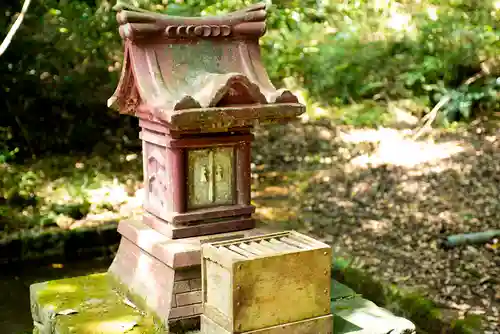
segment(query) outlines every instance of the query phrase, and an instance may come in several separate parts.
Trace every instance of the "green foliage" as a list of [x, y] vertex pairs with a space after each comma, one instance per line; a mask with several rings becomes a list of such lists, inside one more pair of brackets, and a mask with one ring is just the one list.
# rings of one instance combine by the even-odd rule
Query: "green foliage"
[[[451, 105], [444, 112], [448, 119], [467, 118], [472, 114], [473, 108], [484, 103], [488, 109], [494, 107], [492, 103], [497, 99], [498, 87], [491, 83], [497, 81], [494, 73], [466, 87], [462, 85], [468, 78], [482, 71], [480, 64], [497, 56], [499, 32], [493, 28], [497, 20], [490, 6], [482, 4], [464, 11], [463, 7], [453, 6], [445, 1], [435, 8], [435, 16], [425, 12], [430, 12], [427, 2], [418, 7], [413, 4], [400, 4], [396, 7], [397, 2], [391, 1], [393, 6], [377, 10], [366, 1], [348, 8], [344, 5], [330, 5], [331, 16], [325, 21], [334, 32], [326, 35], [324, 26], [311, 32], [314, 28], [304, 24], [299, 33], [304, 35], [297, 38], [294, 54], [302, 53], [302, 74], [303, 83], [317, 99], [321, 99], [328, 103], [347, 103], [364, 99], [396, 99], [428, 95], [433, 105], [439, 101], [439, 94], [446, 92], [453, 93]], [[402, 23], [398, 26], [392, 21], [399, 18]], [[315, 36], [314, 40], [306, 36]], [[342, 15], [344, 19], [336, 19]], [[387, 25], [395, 27], [390, 29]]]
[[72, 218], [76, 220], [80, 219], [86, 216], [90, 212], [90, 208], [91, 204], [87, 201], [84, 201], [80, 203], [64, 204], [52, 204], [51, 211], [57, 214], [65, 215]]
[[479, 84], [473, 85], [462, 85], [456, 88], [450, 88], [434, 85], [428, 87], [429, 91], [433, 93], [434, 100], [439, 100], [449, 95], [451, 101], [443, 107], [440, 115], [441, 123], [445, 125], [449, 125], [450, 121], [460, 119], [469, 120], [473, 114], [474, 108], [491, 109], [491, 110], [498, 109], [498, 95], [500, 91], [500, 78], [488, 78]]
[[[0, 62], [0, 74], [3, 79], [0, 83], [1, 107], [4, 111], [0, 120], [0, 156], [1, 160], [13, 159], [14, 148], [19, 148], [23, 155], [59, 151], [65, 152], [69, 150], [84, 151], [100, 140], [114, 137], [135, 136], [135, 132], [130, 130], [130, 120], [120, 118], [116, 115], [107, 111], [105, 102], [115, 87], [122, 58], [122, 49], [116, 33], [117, 26], [110, 5], [103, 2], [99, 6], [83, 1], [68, 1], [44, 0], [33, 3], [21, 27]], [[0, 14], [0, 29], [6, 34], [12, 19], [12, 14], [19, 10], [17, 1]]]
[[[372, 100], [384, 107], [387, 100], [415, 98], [429, 100], [429, 110], [444, 95], [451, 95], [451, 101], [441, 110], [440, 119], [445, 122], [473, 117], [476, 111], [498, 109], [499, 39], [498, 19], [500, 12], [491, 0], [479, 3], [468, 0], [381, 1], [275, 0], [270, 7], [267, 34], [262, 40], [264, 62], [272, 80], [278, 86], [283, 85], [283, 79], [292, 77], [309, 92], [311, 98], [325, 105], [338, 106]], [[135, 120], [118, 116], [106, 109], [106, 101], [116, 86], [122, 59], [122, 49], [112, 8], [114, 4], [107, 0], [88, 1], [80, 0], [44, 0], [33, 3], [23, 24], [0, 63], [1, 107], [4, 111], [0, 123], [0, 161], [46, 152], [86, 151], [103, 139], [120, 149], [137, 136]], [[223, 13], [250, 5], [253, 0], [199, 1], [126, 0], [132, 5], [173, 15], [209, 15]], [[20, 6], [18, 2], [7, 1], [0, 16], [0, 31], [6, 34]], [[383, 108], [377, 107], [358, 112], [359, 126], [384, 121]], [[471, 84], [465, 82], [478, 72], [482, 76]]]
[[376, 279], [371, 275], [365, 272], [360, 268], [353, 265], [354, 259], [348, 259], [340, 257], [336, 257], [333, 262], [332, 267], [332, 276], [337, 280], [347, 285], [357, 292], [362, 294], [366, 298], [382, 306], [387, 308], [396, 314], [409, 319], [416, 325], [418, 329], [430, 333], [447, 333], [462, 334], [477, 333], [481, 332], [482, 320], [481, 316], [468, 316], [463, 319], [453, 321], [450, 323], [445, 320], [438, 307], [431, 301], [416, 291], [406, 291]]
[[372, 100], [367, 100], [360, 103], [353, 103], [339, 108], [335, 111], [332, 112], [334, 118], [339, 120], [346, 125], [361, 127], [384, 126], [390, 123], [392, 119], [386, 111], [384, 106]]

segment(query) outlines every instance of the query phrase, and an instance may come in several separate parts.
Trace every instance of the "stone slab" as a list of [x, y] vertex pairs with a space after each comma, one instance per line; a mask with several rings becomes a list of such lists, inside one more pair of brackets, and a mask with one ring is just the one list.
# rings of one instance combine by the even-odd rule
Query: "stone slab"
[[[81, 334], [93, 333], [108, 334], [127, 333], [131, 334], [168, 333], [153, 317], [142, 312], [115, 291], [107, 274], [95, 274], [87, 276], [65, 279], [35, 284], [30, 287], [32, 313], [35, 325], [34, 333], [41, 334], [51, 333], [60, 334], [76, 333]], [[415, 332], [415, 327], [410, 321], [397, 316], [367, 300], [360, 297], [348, 287], [332, 280], [332, 286], [336, 286], [333, 290], [331, 308], [333, 315], [333, 334], [411, 334]], [[200, 330], [179, 332], [189, 334], [201, 334]], [[128, 332], [124, 330], [133, 325]]]
[[30, 287], [31, 307], [35, 328], [33, 333], [44, 334], [67, 334], [71, 333], [86, 334], [96, 333], [111, 334], [125, 333], [134, 334], [165, 333], [164, 328], [150, 316], [142, 313], [112, 289], [109, 278], [107, 274], [96, 274], [87, 276], [58, 280], [35, 284]]
[[330, 287], [331, 295], [331, 301], [336, 300], [358, 296], [358, 294], [353, 290], [347, 286], [341, 283], [334, 280], [331, 280], [331, 289]]
[[389, 333], [394, 334], [411, 334], [416, 332], [415, 325], [406, 319], [396, 316], [387, 310], [377, 306], [375, 303], [360, 297], [346, 298], [333, 300], [331, 306], [332, 312], [335, 316], [334, 323], [334, 334], [385, 334]]
[[268, 231], [258, 228], [235, 232], [230, 232], [196, 237], [192, 237], [180, 239], [172, 239], [158, 232], [140, 220], [126, 220], [121, 222], [118, 227], [118, 232], [125, 238], [140, 248], [161, 261], [166, 265], [172, 268], [178, 268], [194, 266], [201, 264], [201, 246], [203, 243], [234, 239], [265, 234]]
[[332, 326], [332, 315], [328, 315], [305, 320], [269, 327], [251, 331], [239, 332], [228, 331], [206, 316], [202, 314], [201, 319], [201, 329], [200, 333], [207, 334], [233, 334], [237, 333], [246, 334], [332, 334], [333, 327]]

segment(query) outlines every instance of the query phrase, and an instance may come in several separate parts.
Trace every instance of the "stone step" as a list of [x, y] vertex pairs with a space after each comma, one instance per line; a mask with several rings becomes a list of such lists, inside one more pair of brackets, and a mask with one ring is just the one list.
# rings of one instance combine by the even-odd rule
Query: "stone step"
[[[150, 315], [145, 314], [113, 290], [111, 282], [108, 275], [104, 273], [34, 284], [30, 287], [31, 299], [31, 309], [35, 325], [34, 334], [41, 334], [51, 333], [60, 334], [73, 333], [82, 334], [100, 333], [105, 334], [135, 334], [166, 333], [162, 326], [156, 323]], [[395, 316], [388, 311], [363, 298], [350, 288], [332, 279], [332, 312], [334, 316], [334, 334], [405, 334], [414, 333], [415, 327], [411, 322], [403, 318]], [[191, 331], [186, 334], [197, 334], [201, 331]]]

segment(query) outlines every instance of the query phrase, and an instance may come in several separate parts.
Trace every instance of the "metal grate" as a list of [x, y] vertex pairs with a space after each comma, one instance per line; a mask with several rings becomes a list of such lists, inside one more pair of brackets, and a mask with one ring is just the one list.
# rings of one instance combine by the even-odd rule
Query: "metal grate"
[[276, 233], [258, 237], [248, 238], [226, 242], [219, 242], [212, 244], [220, 253], [235, 259], [250, 259], [263, 256], [308, 250], [313, 249], [321, 248], [325, 245], [311, 238], [293, 231], [287, 231], [289, 232]]

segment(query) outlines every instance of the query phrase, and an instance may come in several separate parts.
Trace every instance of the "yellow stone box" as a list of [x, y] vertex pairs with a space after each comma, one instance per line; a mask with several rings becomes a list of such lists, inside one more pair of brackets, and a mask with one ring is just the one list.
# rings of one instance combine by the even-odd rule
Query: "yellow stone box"
[[[331, 249], [328, 245], [294, 231], [288, 231], [261, 236], [211, 243], [202, 245], [202, 295], [204, 316], [208, 318], [229, 333], [244, 333], [319, 318], [330, 315]], [[324, 329], [315, 328], [315, 334], [324, 334], [331, 333], [332, 321], [323, 321]]]

